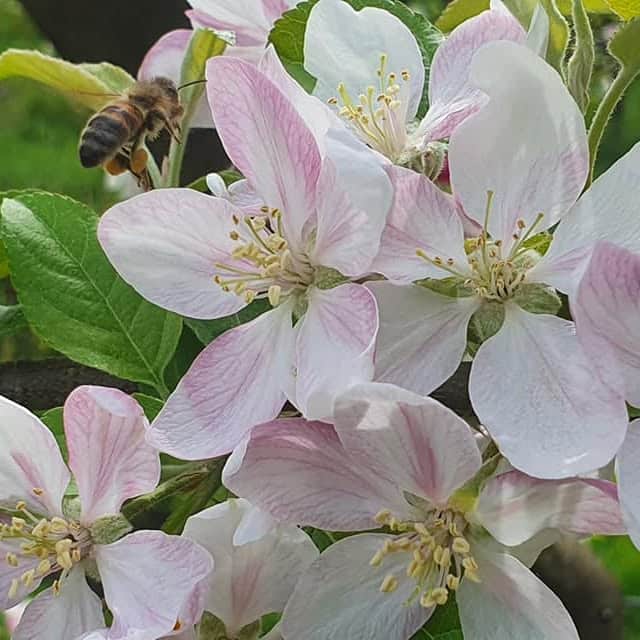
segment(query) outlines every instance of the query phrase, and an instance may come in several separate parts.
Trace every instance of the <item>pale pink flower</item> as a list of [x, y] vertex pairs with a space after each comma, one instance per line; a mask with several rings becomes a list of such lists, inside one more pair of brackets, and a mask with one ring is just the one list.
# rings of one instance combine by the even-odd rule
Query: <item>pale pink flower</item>
[[[632, 194], [634, 165], [640, 156], [640, 147], [635, 148], [579, 198], [588, 172], [589, 158], [583, 118], [557, 72], [526, 48], [506, 41], [487, 44], [475, 56], [471, 70], [471, 80], [489, 96], [488, 104], [458, 127], [450, 141], [449, 158], [453, 196], [446, 194], [420, 176], [399, 168], [391, 168], [395, 199], [374, 268], [393, 282], [371, 284], [380, 308], [380, 329], [376, 355], [376, 380], [394, 383], [426, 396], [455, 372], [466, 350], [468, 322], [475, 312], [493, 310], [499, 319], [498, 332], [483, 343], [473, 360], [469, 388], [473, 409], [514, 466], [536, 477], [566, 477], [600, 468], [613, 458], [626, 433], [627, 411], [616, 391], [603, 382], [577, 338], [573, 323], [549, 314], [528, 312], [540, 297], [571, 292], [578, 283], [580, 268], [598, 237], [614, 239], [629, 247], [640, 246], [640, 227]], [[548, 251], [543, 257], [526, 241], [560, 221]], [[459, 297], [450, 297], [432, 290], [442, 280], [458, 289]], [[461, 212], [477, 227], [477, 237], [465, 240]], [[410, 284], [428, 278], [432, 288]]]
[[[286, 11], [296, 5], [296, 0], [187, 0], [192, 8], [186, 13], [192, 24], [192, 29], [176, 29], [165, 34], [148, 50], [138, 72], [139, 79], [150, 79], [157, 76], [169, 77], [179, 84], [181, 79], [181, 70], [186, 51], [194, 29], [201, 28], [210, 28], [220, 32], [231, 32], [235, 40], [235, 45], [227, 47], [223, 54], [244, 59], [255, 64], [260, 60], [267, 45], [268, 36], [276, 20]], [[210, 127], [214, 126], [209, 109], [204, 98], [191, 123], [193, 127]]]
[[[98, 232], [101, 245], [120, 274], [146, 298], [163, 307], [189, 317], [211, 319], [233, 314], [257, 297], [268, 298], [274, 309], [220, 336], [199, 355], [152, 425], [151, 440], [162, 450], [186, 459], [201, 459], [229, 452], [253, 425], [276, 417], [287, 398], [309, 417], [320, 418], [330, 415], [334, 393], [373, 375], [373, 348], [378, 326], [376, 300], [367, 288], [352, 281], [368, 273], [378, 248], [392, 194], [390, 180], [366, 146], [351, 148], [328, 136], [321, 147], [287, 95], [256, 67], [234, 58], [215, 58], [208, 62], [209, 99], [226, 151], [263, 204], [258, 216], [253, 205], [244, 210], [226, 200], [183, 189], [168, 189], [145, 194], [114, 207], [103, 216]], [[366, 184], [377, 186], [367, 195]]]
[[624, 531], [614, 483], [576, 478], [553, 481], [535, 479], [515, 470], [490, 477], [496, 461], [483, 460], [470, 426], [438, 402], [389, 385], [375, 383], [356, 386], [336, 401], [335, 425], [293, 419], [257, 426], [229, 459], [223, 475], [226, 485], [281, 520], [334, 531], [368, 531], [384, 526], [389, 533], [365, 533], [343, 539], [327, 549], [300, 580], [283, 614], [282, 632], [285, 639], [308, 640], [356, 639], [407, 640], [426, 622], [433, 612], [455, 592], [465, 638], [486, 640], [498, 637], [543, 640], [578, 638], [573, 623], [557, 597], [526, 568], [560, 532], [618, 534]]
[[[609, 242], [604, 241], [597, 244], [591, 256], [576, 293], [571, 300], [571, 310], [576, 322], [577, 333], [585, 348], [592, 355], [594, 364], [608, 383], [619, 391], [632, 406], [640, 407], [640, 251], [633, 252]], [[640, 420], [635, 420], [629, 426], [626, 438], [617, 457], [620, 498], [632, 541], [640, 548], [640, 440]], [[631, 186], [640, 180], [637, 161], [626, 166], [628, 172], [616, 195], [631, 200], [635, 190]], [[640, 232], [640, 224], [636, 209], [628, 209], [633, 216], [630, 222], [636, 223], [636, 232]], [[604, 210], [599, 213], [611, 222], [611, 213]], [[620, 206], [620, 201], [614, 200], [611, 207]]]
[[469, 81], [469, 69], [472, 57], [481, 46], [490, 41], [507, 40], [524, 43], [527, 35], [519, 23], [500, 2], [493, 2], [491, 10], [485, 11], [456, 28], [437, 50], [431, 65], [428, 90], [429, 110], [420, 122], [416, 119], [425, 84], [424, 61], [414, 35], [400, 19], [382, 8], [366, 7], [358, 11], [342, 0], [320, 0], [312, 8], [305, 32], [304, 53], [304, 67], [317, 81], [312, 94], [333, 105], [355, 134], [394, 163], [407, 164], [424, 152], [429, 142], [448, 138], [457, 126], [486, 102], [486, 95]]
[[[268, 514], [254, 507], [244, 499], [230, 499], [190, 517], [182, 535], [200, 544], [210, 552], [216, 568], [208, 580], [204, 608], [223, 623], [228, 638], [237, 638], [242, 629], [259, 621], [263, 615], [283, 610], [300, 576], [318, 556], [318, 551], [310, 537], [296, 526], [279, 523]], [[277, 629], [268, 637], [275, 639], [278, 633]]]
[[[93, 538], [99, 534], [106, 537], [109, 527], [104, 518], [118, 515], [124, 500], [154, 490], [160, 477], [159, 454], [144, 441], [148, 424], [137, 401], [116, 389], [82, 386], [71, 393], [64, 406], [65, 435], [69, 453], [69, 470], [64, 462], [52, 433], [28, 410], [4, 398], [0, 398], [0, 429], [3, 446], [0, 452], [0, 534], [0, 609], [9, 608], [35, 590], [46, 576], [57, 575], [53, 587], [41, 592], [29, 603], [12, 637], [16, 640], [43, 640], [54, 637], [72, 640], [105, 626], [101, 601], [86, 582], [86, 574], [99, 575], [113, 619], [110, 638], [138, 631], [140, 640], [155, 640], [180, 625], [200, 582], [206, 580], [213, 566], [209, 554], [193, 542], [157, 531], [138, 531], [104, 544]], [[72, 470], [80, 504], [65, 496]]]

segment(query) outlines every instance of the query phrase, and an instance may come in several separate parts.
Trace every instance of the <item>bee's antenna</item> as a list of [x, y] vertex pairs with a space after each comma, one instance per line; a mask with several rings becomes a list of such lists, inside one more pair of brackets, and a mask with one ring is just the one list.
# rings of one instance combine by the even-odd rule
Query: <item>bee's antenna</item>
[[208, 81], [205, 79], [200, 79], [202, 80], [197, 80], [186, 83], [178, 87], [178, 91], [179, 91], [190, 86], [203, 83], [205, 83]]

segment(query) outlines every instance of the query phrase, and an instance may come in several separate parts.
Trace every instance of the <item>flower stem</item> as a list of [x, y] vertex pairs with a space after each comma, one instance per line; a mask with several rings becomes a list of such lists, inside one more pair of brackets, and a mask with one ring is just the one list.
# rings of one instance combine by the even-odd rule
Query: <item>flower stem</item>
[[639, 70], [623, 66], [613, 81], [599, 105], [592, 121], [588, 137], [589, 149], [591, 162], [587, 188], [593, 181], [595, 164], [598, 152], [606, 126], [613, 112], [626, 90], [634, 79]]

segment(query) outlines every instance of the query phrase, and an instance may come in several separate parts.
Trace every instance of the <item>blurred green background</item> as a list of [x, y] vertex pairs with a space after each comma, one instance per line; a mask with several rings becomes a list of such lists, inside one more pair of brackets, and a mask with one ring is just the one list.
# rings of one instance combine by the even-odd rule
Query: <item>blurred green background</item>
[[[83, 170], [77, 158], [77, 142], [87, 116], [61, 97], [35, 84], [17, 79], [0, 82], [0, 192], [13, 189], [38, 188], [65, 194], [88, 204], [98, 211], [102, 211], [116, 200], [116, 194], [105, 187], [104, 175], [101, 170]], [[625, 594], [625, 639], [640, 640], [640, 555], [626, 538], [596, 539], [591, 546], [621, 584]], [[603, 171], [640, 139], [640, 79], [631, 88], [613, 118], [607, 131], [598, 163], [598, 172]], [[0, 53], [9, 47], [34, 48], [49, 54], [54, 53], [51, 44], [41, 37], [17, 0], [0, 0]], [[47, 349], [28, 330], [16, 337], [0, 340], [0, 361], [39, 358], [47, 355]], [[599, 17], [593, 20], [600, 53], [593, 88], [595, 104], [603, 93], [614, 69], [611, 60], [604, 55], [605, 43], [611, 29], [609, 18]], [[434, 20], [445, 4], [441, 0], [414, 0], [408, 3]], [[0, 304], [15, 303], [8, 278], [0, 281]], [[9, 636], [4, 627], [0, 612], [0, 640], [8, 640]]]

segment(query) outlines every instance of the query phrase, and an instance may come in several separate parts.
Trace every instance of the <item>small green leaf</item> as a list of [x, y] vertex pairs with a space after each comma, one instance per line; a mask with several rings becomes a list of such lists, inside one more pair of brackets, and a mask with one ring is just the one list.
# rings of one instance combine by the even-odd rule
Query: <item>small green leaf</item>
[[640, 18], [637, 18], [632, 21], [620, 27], [609, 43], [609, 51], [618, 61], [623, 67], [634, 70], [636, 75], [640, 70]]
[[57, 407], [49, 410], [40, 415], [41, 420], [50, 430], [53, 434], [60, 449], [66, 463], [68, 459], [68, 454], [64, 430], [63, 415], [63, 407]]
[[119, 277], [106, 258], [97, 241], [96, 232], [98, 218], [89, 208], [66, 197], [43, 193], [29, 193], [5, 200], [2, 205], [2, 233], [9, 255], [13, 282], [25, 314], [32, 328], [54, 348], [77, 362], [106, 371], [118, 377], [151, 385], [164, 395], [167, 391], [163, 378], [165, 367], [173, 355], [181, 333], [182, 321], [178, 316], [164, 311], [147, 302]]
[[590, 22], [582, 0], [573, 0], [573, 19], [575, 34], [575, 43], [574, 50], [567, 67], [567, 85], [583, 114], [586, 110], [590, 101], [590, 88], [595, 56], [594, 38]]
[[625, 20], [630, 20], [636, 17], [640, 16], [640, 0], [607, 0], [608, 5], [612, 11]]
[[29, 326], [24, 315], [22, 309], [19, 305], [7, 306], [0, 306], [0, 339], [14, 334]]
[[[273, 44], [281, 60], [289, 73], [310, 93], [313, 89], [316, 80], [304, 68], [304, 41], [307, 22], [311, 11], [317, 0], [306, 0], [287, 12], [276, 22], [269, 36], [269, 42]], [[428, 77], [432, 59], [437, 48], [443, 39], [441, 32], [424, 16], [413, 11], [397, 0], [346, 0], [356, 11], [368, 7], [373, 7], [386, 10], [403, 22], [415, 37], [421, 52], [426, 72], [423, 96], [417, 116], [422, 118], [428, 106]]]
[[0, 55], [0, 81], [10, 77], [24, 77], [41, 83], [68, 97], [79, 104], [94, 110], [98, 110], [114, 98], [114, 94], [121, 94], [136, 81], [124, 70], [108, 63], [92, 64], [75, 64], [45, 55], [37, 51], [9, 49]]
[[224, 332], [256, 318], [264, 312], [269, 310], [270, 306], [266, 299], [259, 299], [237, 313], [226, 317], [214, 320], [198, 320], [185, 318], [184, 322], [196, 335], [203, 344], [207, 345]]

